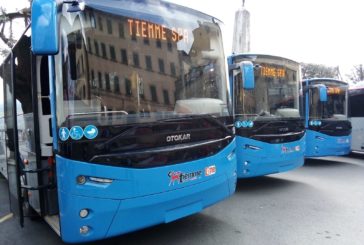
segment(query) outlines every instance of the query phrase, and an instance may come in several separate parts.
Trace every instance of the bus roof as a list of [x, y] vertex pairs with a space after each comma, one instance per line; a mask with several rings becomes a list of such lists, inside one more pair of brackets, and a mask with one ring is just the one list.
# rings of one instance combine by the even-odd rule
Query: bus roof
[[[111, 14], [118, 15], [124, 15], [129, 16], [131, 10], [134, 16], [136, 11], [144, 14], [142, 15], [146, 15], [148, 20], [153, 21], [158, 23], [159, 18], [160, 14], [159, 10], [157, 6], [161, 5], [171, 10], [175, 10], [195, 15], [201, 18], [213, 19], [217, 21], [222, 23], [222, 21], [210, 15], [194, 9], [181, 5], [161, 0], [85, 0], [85, 5], [92, 7]], [[153, 4], [157, 8], [150, 8]], [[148, 3], [148, 8], [144, 7]]]
[[325, 81], [338, 83], [344, 85], [350, 85], [346, 82], [341, 80], [330, 78], [324, 78], [326, 77], [320, 78], [315, 78], [317, 77], [313, 78], [303, 79], [302, 83], [303, 82], [309, 81], [307, 82], [311, 83], [315, 83]]
[[255, 58], [259, 57], [262, 58], [275, 59], [279, 59], [284, 60], [298, 64], [300, 63], [291, 59], [279, 56], [273, 55], [264, 54], [248, 53], [241, 53], [239, 54], [233, 54], [230, 56], [233, 60], [241, 58]]
[[349, 86], [349, 90], [364, 90], [364, 81], [360, 81], [354, 84], [352, 84]]

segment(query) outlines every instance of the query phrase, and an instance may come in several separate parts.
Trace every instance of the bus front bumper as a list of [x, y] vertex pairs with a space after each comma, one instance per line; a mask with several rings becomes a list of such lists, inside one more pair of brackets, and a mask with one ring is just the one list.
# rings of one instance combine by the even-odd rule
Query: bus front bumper
[[298, 141], [279, 144], [271, 144], [241, 137], [237, 137], [237, 174], [238, 178], [247, 178], [289, 171], [301, 167], [304, 163], [304, 159], [305, 141], [304, 137]]
[[[168, 223], [173, 221], [199, 212], [205, 208], [214, 204], [228, 197], [234, 192], [236, 183], [236, 177], [221, 176], [208, 181], [169, 192], [123, 200], [102, 199], [83, 196], [76, 196], [62, 193], [62, 201], [66, 204], [63, 209], [60, 216], [61, 224], [61, 236], [63, 241], [73, 243], [84, 242], [98, 240], [119, 235], [154, 225], [164, 223]], [[81, 218], [80, 214], [81, 210], [85, 210], [89, 213], [87, 217]]]
[[347, 136], [331, 136], [327, 135], [311, 130], [307, 130], [306, 135], [306, 150], [305, 157], [313, 157], [336, 156], [340, 156], [349, 154], [351, 150], [351, 135]]
[[[133, 231], [161, 223], [167, 223], [198, 212], [230, 196], [235, 192], [236, 184], [236, 165], [235, 140], [224, 149], [214, 156], [189, 162], [146, 169], [136, 169], [93, 164], [70, 160], [57, 155], [57, 173], [61, 236], [63, 241], [72, 243], [99, 240]], [[84, 180], [79, 176], [86, 176], [86, 182], [81, 184], [77, 182]]]

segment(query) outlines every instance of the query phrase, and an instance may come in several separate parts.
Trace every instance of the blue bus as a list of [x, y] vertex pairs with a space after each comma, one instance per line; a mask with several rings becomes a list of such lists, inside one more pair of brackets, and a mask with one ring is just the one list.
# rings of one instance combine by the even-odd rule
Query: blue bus
[[[307, 79], [302, 82], [305, 103], [304, 106], [305, 124], [306, 130], [306, 148], [305, 157], [312, 157], [335, 156], [345, 155], [350, 153], [351, 143], [351, 124], [348, 118], [348, 84], [339, 80], [327, 78], [314, 78], [312, 79]], [[319, 86], [325, 86], [327, 97], [325, 101], [320, 100], [319, 90], [315, 88]]]
[[64, 242], [84, 242], [107, 238], [162, 223], [167, 223], [198, 212], [232, 195], [236, 186], [236, 159], [233, 115], [219, 20], [203, 13], [181, 6], [157, 0], [129, 0], [117, 1], [95, 0], [73, 1], [33, 0], [31, 26], [26, 30], [0, 68], [0, 82], [3, 90], [1, 148], [2, 173], [8, 178], [12, 212], [18, 214], [22, 226], [25, 212], [41, 216], [60, 236]]
[[245, 178], [272, 174], [292, 170], [302, 166], [304, 162], [305, 136], [304, 120], [300, 115], [300, 81], [301, 71], [300, 64], [292, 60], [276, 56], [249, 54], [236, 54], [228, 58], [230, 84], [233, 88], [233, 95], [236, 133], [237, 155], [237, 172], [238, 178]]

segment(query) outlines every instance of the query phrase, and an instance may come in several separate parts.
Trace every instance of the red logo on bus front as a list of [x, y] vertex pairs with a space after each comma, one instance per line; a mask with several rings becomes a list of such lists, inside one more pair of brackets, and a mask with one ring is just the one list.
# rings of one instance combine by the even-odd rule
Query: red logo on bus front
[[216, 166], [214, 165], [210, 166], [205, 168], [205, 176], [210, 176], [215, 174], [216, 172]]
[[299, 145], [292, 147], [294, 146], [290, 147], [282, 145], [281, 147], [281, 151], [282, 153], [286, 153], [299, 152], [301, 149]]
[[198, 171], [186, 173], [184, 173], [180, 171], [170, 171], [168, 174], [169, 179], [170, 177], [169, 186], [173, 186], [176, 182], [178, 184], [187, 182], [192, 181], [198, 179], [202, 176], [202, 172], [203, 171], [199, 170]]
[[172, 171], [168, 173], [168, 175], [170, 178], [169, 186], [174, 185], [175, 182], [178, 182], [182, 173], [180, 172], [176, 172]]

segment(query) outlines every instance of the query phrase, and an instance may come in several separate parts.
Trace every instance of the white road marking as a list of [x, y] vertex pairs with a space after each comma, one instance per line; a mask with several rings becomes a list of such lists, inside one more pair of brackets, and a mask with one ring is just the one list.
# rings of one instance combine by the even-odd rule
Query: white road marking
[[10, 213], [6, 215], [1, 218], [0, 219], [0, 223], [2, 223], [6, 221], [7, 220], [11, 219], [13, 217], [13, 213]]

